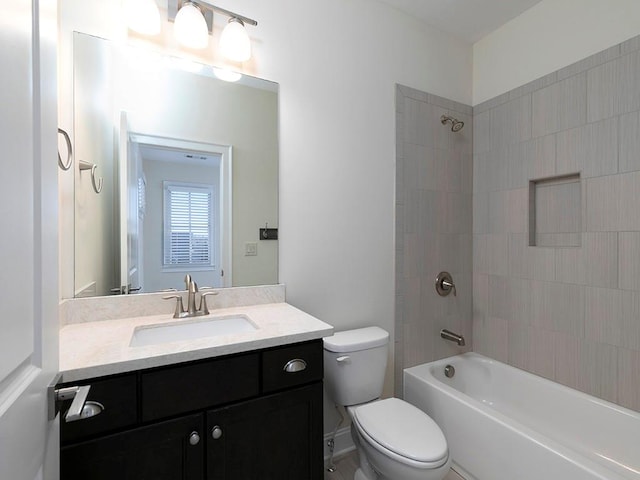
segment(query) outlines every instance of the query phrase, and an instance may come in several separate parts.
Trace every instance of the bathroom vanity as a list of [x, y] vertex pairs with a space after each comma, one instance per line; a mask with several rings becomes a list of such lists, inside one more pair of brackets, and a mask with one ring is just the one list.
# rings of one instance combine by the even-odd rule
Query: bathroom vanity
[[[92, 385], [86, 401], [105, 409], [97, 415], [69, 423], [63, 419], [71, 401], [61, 404], [61, 479], [133, 479], [137, 480], [220, 479], [319, 479], [323, 476], [322, 421], [322, 393], [323, 361], [321, 337], [332, 334], [330, 326], [284, 303], [221, 310], [222, 314], [234, 314], [241, 310], [258, 327], [252, 332], [134, 347], [127, 346], [136, 331], [142, 326], [172, 323], [169, 315], [68, 325], [61, 330], [62, 382], [59, 386]], [[85, 334], [91, 337], [83, 342], [79, 339]]]

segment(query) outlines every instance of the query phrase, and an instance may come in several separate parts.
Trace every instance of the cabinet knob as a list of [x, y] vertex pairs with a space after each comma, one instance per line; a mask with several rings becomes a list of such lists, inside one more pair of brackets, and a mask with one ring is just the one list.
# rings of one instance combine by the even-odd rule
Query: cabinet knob
[[199, 444], [200, 440], [200, 437], [197, 431], [193, 431], [189, 436], [189, 441], [190, 445], [194, 446]]
[[216, 440], [220, 439], [222, 436], [223, 432], [220, 426], [216, 425], [217, 426], [214, 426], [211, 432], [212, 438]]

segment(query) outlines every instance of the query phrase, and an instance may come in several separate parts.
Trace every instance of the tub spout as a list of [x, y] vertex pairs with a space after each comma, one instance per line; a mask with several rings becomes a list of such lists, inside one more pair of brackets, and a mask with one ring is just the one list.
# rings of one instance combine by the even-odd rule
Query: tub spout
[[465, 340], [463, 336], [452, 332], [446, 329], [442, 329], [440, 333], [440, 335], [443, 339], [451, 341], [457, 343], [458, 346], [465, 346]]

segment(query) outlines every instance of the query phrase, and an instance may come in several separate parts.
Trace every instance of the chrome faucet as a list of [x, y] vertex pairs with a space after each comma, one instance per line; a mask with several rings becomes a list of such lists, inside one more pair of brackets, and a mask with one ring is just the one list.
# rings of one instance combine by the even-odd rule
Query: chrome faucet
[[[196, 294], [199, 293], [197, 283], [192, 279], [191, 275], [187, 274], [184, 279], [187, 293], [187, 308], [185, 309], [183, 305], [183, 300], [181, 295], [172, 295], [162, 298], [166, 300], [171, 299], [176, 299], [176, 307], [173, 318], [184, 318], [202, 316], [211, 314], [207, 306], [206, 297], [208, 296], [217, 295], [218, 291], [208, 291], [200, 294], [200, 300], [198, 308], [196, 308]], [[208, 287], [203, 287], [203, 289], [208, 289]]]
[[441, 338], [457, 343], [458, 346], [465, 346], [465, 340], [463, 336], [452, 332], [446, 329], [442, 329], [440, 333]]
[[184, 280], [186, 285], [186, 289], [188, 294], [187, 306], [187, 310], [188, 316], [195, 316], [197, 311], [195, 305], [195, 298], [198, 291], [197, 282], [193, 281], [191, 275], [187, 274]]

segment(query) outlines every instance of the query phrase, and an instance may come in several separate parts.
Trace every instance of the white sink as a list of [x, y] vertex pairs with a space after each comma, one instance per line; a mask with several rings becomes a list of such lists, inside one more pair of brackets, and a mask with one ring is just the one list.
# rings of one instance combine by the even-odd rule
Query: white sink
[[245, 314], [201, 318], [151, 325], [136, 327], [132, 336], [130, 344], [131, 347], [161, 344], [175, 341], [188, 340], [254, 331], [258, 328]]

